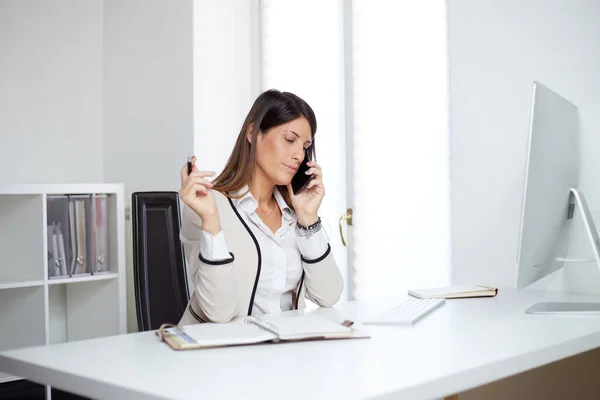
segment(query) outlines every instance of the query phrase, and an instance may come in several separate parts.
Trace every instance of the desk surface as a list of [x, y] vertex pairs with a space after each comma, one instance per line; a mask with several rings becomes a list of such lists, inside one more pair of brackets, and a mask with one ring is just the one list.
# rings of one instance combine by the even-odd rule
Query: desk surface
[[[177, 352], [160, 342], [152, 331], [48, 346], [14, 350], [0, 353], [0, 371], [96, 398], [176, 398], [180, 399], [245, 398], [327, 399], [332, 398], [376, 398], [431, 399], [466, 390], [600, 346], [600, 317], [527, 315], [522, 311], [537, 301], [600, 301], [599, 297], [568, 295], [556, 293], [501, 290], [496, 298], [452, 300], [411, 328], [405, 327], [364, 325], [364, 329], [373, 335], [370, 339], [273, 344], [217, 349]], [[350, 303], [339, 304], [336, 308], [306, 311], [337, 320], [351, 318], [358, 322], [387, 308], [392, 304]]]

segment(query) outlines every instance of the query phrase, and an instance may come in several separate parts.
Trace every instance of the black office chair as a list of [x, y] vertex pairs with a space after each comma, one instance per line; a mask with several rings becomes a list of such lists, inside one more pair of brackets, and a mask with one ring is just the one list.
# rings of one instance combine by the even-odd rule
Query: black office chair
[[180, 218], [179, 196], [177, 192], [134, 192], [132, 196], [133, 264], [135, 296], [138, 327], [140, 331], [154, 330], [159, 328], [162, 323], [170, 323], [177, 324], [184, 312], [189, 298], [187, 276], [184, 252], [179, 236], [181, 223]]

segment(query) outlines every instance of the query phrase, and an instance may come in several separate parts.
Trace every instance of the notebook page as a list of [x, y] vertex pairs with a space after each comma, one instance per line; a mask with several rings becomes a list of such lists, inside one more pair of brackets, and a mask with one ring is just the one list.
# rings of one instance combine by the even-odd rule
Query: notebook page
[[351, 329], [340, 324], [318, 316], [293, 316], [287, 317], [261, 316], [260, 320], [267, 322], [277, 327], [279, 334], [282, 339], [320, 337], [325, 335], [329, 336], [346, 335], [353, 333]]
[[258, 326], [244, 322], [244, 320], [235, 320], [228, 323], [208, 323], [196, 324], [183, 327], [182, 330], [199, 344], [203, 346], [220, 346], [259, 343], [269, 341], [277, 338], [276, 335], [261, 329]]

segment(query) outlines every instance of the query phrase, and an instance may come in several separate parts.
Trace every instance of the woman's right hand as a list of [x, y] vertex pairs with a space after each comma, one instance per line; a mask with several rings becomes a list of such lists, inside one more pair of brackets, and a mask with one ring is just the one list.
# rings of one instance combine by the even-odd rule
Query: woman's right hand
[[220, 230], [220, 224], [218, 212], [215, 199], [211, 189], [213, 184], [204, 178], [214, 176], [215, 172], [205, 171], [198, 171], [195, 165], [196, 157], [192, 157], [192, 172], [188, 176], [187, 163], [181, 170], [181, 186], [179, 194], [184, 203], [200, 216], [202, 220], [202, 229], [216, 235]]

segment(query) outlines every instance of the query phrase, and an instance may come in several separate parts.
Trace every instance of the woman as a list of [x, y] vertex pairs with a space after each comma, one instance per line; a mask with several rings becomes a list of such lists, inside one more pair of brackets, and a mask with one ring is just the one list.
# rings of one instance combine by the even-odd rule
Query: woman
[[222, 173], [211, 183], [206, 178], [215, 174], [211, 172], [198, 171], [194, 164], [189, 176], [186, 165], [181, 171], [182, 184], [179, 194], [184, 203], [181, 237], [189, 267], [189, 274], [194, 290], [180, 324], [211, 322], [227, 322], [237, 317], [304, 308], [304, 296], [322, 307], [330, 307], [340, 299], [343, 287], [342, 278], [322, 229], [318, 211], [325, 193], [320, 165], [309, 161], [306, 173], [314, 176], [303, 191], [293, 194], [290, 183], [308, 152], [314, 161], [316, 121], [313, 111], [305, 101], [291, 93], [269, 90], [258, 97], [245, 120], [230, 157]]

